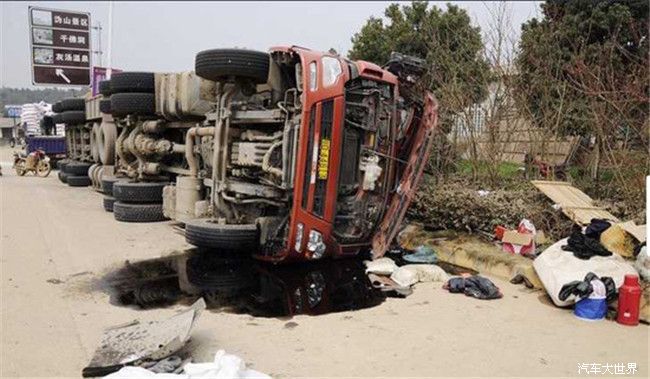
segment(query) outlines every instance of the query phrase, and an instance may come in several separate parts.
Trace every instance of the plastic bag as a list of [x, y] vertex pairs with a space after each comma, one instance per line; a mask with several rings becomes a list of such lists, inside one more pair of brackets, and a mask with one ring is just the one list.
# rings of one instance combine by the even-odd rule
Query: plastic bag
[[366, 274], [371, 273], [382, 275], [391, 275], [398, 267], [392, 259], [385, 257], [370, 261], [365, 261], [366, 269]]

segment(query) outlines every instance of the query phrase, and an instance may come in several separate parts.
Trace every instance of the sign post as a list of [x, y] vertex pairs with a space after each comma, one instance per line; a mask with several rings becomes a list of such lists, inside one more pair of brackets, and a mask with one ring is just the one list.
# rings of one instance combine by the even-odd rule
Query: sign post
[[32, 85], [83, 86], [90, 86], [91, 49], [90, 42], [90, 13], [48, 9], [30, 6], [29, 9], [30, 41], [32, 76]]

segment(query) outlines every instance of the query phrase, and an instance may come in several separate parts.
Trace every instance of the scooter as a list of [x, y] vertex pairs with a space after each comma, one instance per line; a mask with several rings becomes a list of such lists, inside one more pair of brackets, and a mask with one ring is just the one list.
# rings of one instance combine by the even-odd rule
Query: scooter
[[47, 177], [51, 171], [50, 158], [45, 153], [45, 151], [39, 148], [28, 155], [18, 152], [14, 152], [14, 162], [13, 166], [18, 176], [23, 176], [28, 172], [34, 172], [34, 174], [40, 177]]

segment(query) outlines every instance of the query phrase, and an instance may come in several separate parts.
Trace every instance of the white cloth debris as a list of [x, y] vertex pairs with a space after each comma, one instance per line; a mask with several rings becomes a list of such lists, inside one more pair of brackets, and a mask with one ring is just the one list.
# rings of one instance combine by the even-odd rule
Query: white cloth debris
[[402, 286], [410, 286], [419, 282], [444, 282], [448, 280], [449, 276], [443, 269], [436, 265], [430, 264], [410, 264], [398, 268], [392, 273], [391, 278], [393, 281]]
[[640, 251], [638, 255], [634, 266], [639, 273], [642, 278], [647, 281], [650, 281], [650, 258], [647, 252], [647, 246], [643, 246]]
[[385, 257], [370, 261], [365, 261], [366, 269], [366, 274], [373, 273], [379, 275], [391, 275], [398, 267], [392, 259]]
[[190, 378], [231, 379], [271, 379], [271, 377], [263, 373], [251, 369], [247, 369], [243, 360], [239, 357], [231, 354], [226, 354], [225, 350], [219, 350], [215, 355], [214, 362], [198, 363], [187, 363], [183, 368], [183, 374], [156, 373], [140, 367], [127, 366], [105, 377], [113, 379], [133, 379], [147, 377], [177, 379]]
[[484, 197], [489, 195], [491, 192], [492, 191], [484, 190], [478, 190], [477, 193], [480, 197]]

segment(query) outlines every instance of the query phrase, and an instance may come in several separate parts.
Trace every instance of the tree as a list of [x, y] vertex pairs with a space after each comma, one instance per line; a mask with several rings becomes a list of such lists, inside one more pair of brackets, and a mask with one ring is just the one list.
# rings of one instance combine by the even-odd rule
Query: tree
[[388, 61], [391, 52], [394, 51], [426, 59], [429, 65], [429, 74], [424, 78], [429, 88], [433, 90], [441, 105], [441, 119], [448, 128], [451, 115], [482, 99], [486, 94], [486, 86], [484, 81], [477, 81], [476, 78], [486, 78], [489, 74], [489, 66], [483, 55], [480, 29], [471, 25], [469, 16], [465, 10], [453, 5], [447, 5], [447, 9], [443, 10], [435, 6], [430, 7], [427, 1], [415, 1], [408, 5], [391, 4], [385, 10], [384, 15], [387, 21], [371, 16], [361, 30], [352, 37], [352, 48], [349, 53], [350, 59], [371, 61], [381, 65]]
[[647, 0], [624, 0], [620, 1], [598, 0], [549, 0], [542, 5], [543, 18], [530, 20], [522, 26], [521, 49], [517, 62], [521, 109], [526, 108], [537, 126], [563, 135], [577, 135], [593, 138], [595, 142], [591, 162], [591, 177], [594, 181], [596, 194], [600, 196], [601, 165], [609, 166], [615, 189], [632, 208], [643, 202], [644, 176], [649, 173], [650, 157], [648, 146], [650, 131], [649, 86], [648, 79], [650, 75], [648, 30], [650, 26], [650, 10]]

